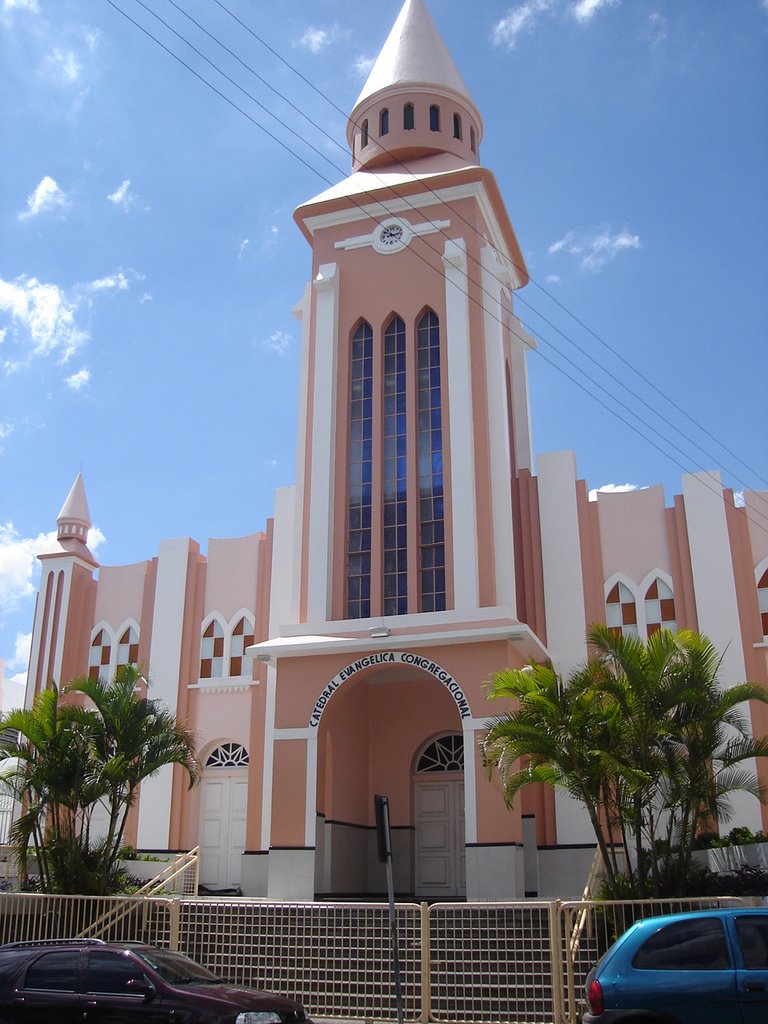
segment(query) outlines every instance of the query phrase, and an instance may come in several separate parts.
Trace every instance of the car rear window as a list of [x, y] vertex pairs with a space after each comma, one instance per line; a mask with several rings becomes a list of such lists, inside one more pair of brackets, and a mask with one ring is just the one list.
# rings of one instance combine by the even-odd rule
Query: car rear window
[[632, 962], [633, 967], [640, 970], [720, 970], [730, 968], [730, 958], [722, 924], [718, 918], [706, 918], [677, 922], [667, 925], [649, 937], [636, 953]]
[[768, 970], [768, 915], [764, 916], [754, 916], [736, 918], [736, 928], [743, 955], [746, 968], [750, 970]]
[[27, 970], [24, 987], [28, 989], [74, 992], [80, 953], [77, 949], [46, 952], [35, 960]]

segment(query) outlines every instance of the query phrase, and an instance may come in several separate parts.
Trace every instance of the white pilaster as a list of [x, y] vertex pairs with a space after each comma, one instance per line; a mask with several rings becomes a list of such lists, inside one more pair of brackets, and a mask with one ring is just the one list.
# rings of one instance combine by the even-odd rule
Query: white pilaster
[[517, 318], [512, 317], [510, 324], [511, 348], [511, 367], [515, 437], [516, 468], [533, 470], [533, 456], [531, 414], [528, 383], [527, 351], [537, 349], [535, 339], [526, 330]]
[[[188, 538], [161, 541], [159, 550], [149, 662], [150, 697], [162, 701], [174, 715], [177, 709], [189, 552], [190, 548]], [[172, 783], [172, 766], [166, 766], [155, 776], [144, 780], [141, 789], [138, 828], [138, 847], [148, 849], [167, 849], [171, 811]]]
[[446, 282], [446, 321], [445, 329], [447, 360], [450, 438], [451, 494], [455, 607], [459, 609], [473, 609], [479, 606], [476, 506], [476, 479], [474, 453], [474, 427], [472, 417], [469, 309], [466, 245], [463, 239], [446, 241], [443, 257]]
[[272, 796], [274, 765], [275, 719], [277, 668], [274, 664], [268, 664], [267, 670], [263, 766], [262, 803], [261, 845], [262, 850], [269, 850], [271, 841]]
[[507, 408], [506, 381], [501, 297], [502, 287], [500, 276], [503, 270], [491, 246], [485, 245], [482, 250], [482, 294], [486, 358], [486, 377], [493, 518], [496, 604], [508, 607], [515, 613], [516, 609], [515, 575], [511, 488], [511, 458], [509, 438], [509, 416]]
[[271, 576], [269, 638], [279, 636], [281, 625], [299, 623], [300, 565], [300, 538], [301, 528], [300, 517], [296, 515], [297, 492], [293, 486], [277, 489], [275, 496], [275, 508], [272, 563], [280, 568], [278, 572], [273, 571]]
[[316, 294], [316, 327], [315, 334], [312, 426], [312, 454], [309, 507], [307, 614], [309, 622], [325, 622], [328, 618], [328, 602], [331, 591], [332, 544], [332, 521], [335, 469], [335, 429], [339, 272], [336, 263], [322, 265], [314, 282]]
[[[715, 471], [683, 476], [683, 489], [696, 609], [699, 631], [710, 639], [722, 657], [720, 680], [726, 686], [745, 681], [747, 677], [743, 651], [734, 572], [720, 475]], [[755, 832], [762, 827], [759, 801], [746, 793], [736, 793], [729, 799], [735, 811], [734, 825], [746, 825]], [[753, 772], [757, 769], [754, 760], [743, 764], [743, 769]]]
[[555, 670], [565, 676], [586, 657], [586, 621], [576, 488], [576, 467], [573, 452], [566, 451], [538, 455], [537, 470], [547, 642]]

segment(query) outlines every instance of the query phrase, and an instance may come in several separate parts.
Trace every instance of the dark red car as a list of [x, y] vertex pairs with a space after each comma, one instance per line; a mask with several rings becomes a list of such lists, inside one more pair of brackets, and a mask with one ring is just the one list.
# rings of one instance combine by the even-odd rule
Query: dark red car
[[90, 940], [60, 940], [16, 943], [0, 946], [0, 1024], [75, 1024], [139, 1024], [299, 1024], [310, 1021], [300, 1003], [272, 993], [229, 985], [209, 970], [180, 953], [139, 943]]

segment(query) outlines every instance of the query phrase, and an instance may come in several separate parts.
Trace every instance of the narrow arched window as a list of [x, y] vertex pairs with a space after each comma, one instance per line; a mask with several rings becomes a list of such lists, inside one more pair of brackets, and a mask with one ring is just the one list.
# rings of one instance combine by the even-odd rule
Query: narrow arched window
[[446, 608], [445, 536], [443, 472], [442, 418], [439, 320], [434, 312], [428, 311], [420, 320], [417, 331], [417, 454], [418, 460], [420, 603], [420, 611], [440, 611]]
[[364, 148], [368, 145], [369, 139], [369, 123], [366, 118], [362, 123], [362, 147]]
[[645, 608], [646, 628], [648, 637], [660, 629], [677, 630], [674, 596], [672, 590], [661, 578], [656, 578], [645, 593]]
[[462, 140], [462, 123], [461, 116], [457, 113], [453, 113], [453, 137], [458, 140]]
[[383, 108], [380, 113], [380, 136], [384, 136], [388, 134], [389, 130], [389, 113], [388, 108]]
[[625, 584], [617, 582], [611, 590], [606, 600], [606, 623], [609, 630], [618, 635], [631, 635], [638, 636], [636, 601], [633, 594]]
[[111, 642], [109, 636], [102, 628], [95, 636], [92, 641], [89, 656], [89, 664], [88, 675], [89, 679], [96, 680], [100, 678], [104, 678], [108, 673], [111, 655]]
[[758, 597], [763, 636], [768, 639], [768, 568], [762, 575], [758, 583]]
[[413, 103], [405, 103], [403, 111], [403, 126], [405, 130], [413, 130], [415, 126], [415, 122], [414, 107]]
[[384, 332], [383, 419], [383, 553], [384, 615], [406, 614], [408, 610], [407, 579], [407, 453], [406, 378], [406, 333], [404, 321], [395, 315]]
[[138, 660], [138, 655], [139, 641], [138, 634], [134, 627], [129, 626], [123, 633], [118, 642], [117, 661], [117, 669], [130, 665], [137, 666]]
[[221, 624], [215, 619], [209, 623], [202, 636], [201, 641], [200, 670], [200, 678], [222, 678], [224, 673], [224, 633]]
[[242, 676], [252, 678], [253, 672], [253, 660], [252, 655], [246, 653], [247, 648], [255, 643], [254, 628], [246, 618], [242, 617], [235, 626], [232, 631], [230, 651], [230, 676], [235, 677]]
[[347, 618], [361, 618], [370, 616], [371, 594], [372, 446], [373, 410], [373, 333], [369, 324], [363, 321], [354, 333], [351, 345], [351, 378], [349, 420], [347, 557], [346, 577], [347, 595]]
[[431, 131], [435, 132], [440, 131], [440, 106], [432, 104], [429, 109], [429, 126]]
[[476, 153], [476, 138], [474, 126], [470, 126], [470, 147], [473, 154]]

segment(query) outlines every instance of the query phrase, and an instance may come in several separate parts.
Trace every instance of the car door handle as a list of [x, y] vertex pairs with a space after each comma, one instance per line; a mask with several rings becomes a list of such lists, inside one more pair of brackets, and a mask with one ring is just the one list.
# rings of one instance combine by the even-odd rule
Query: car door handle
[[745, 990], [751, 992], [764, 992], [766, 988], [764, 983], [757, 981], [752, 982], [745, 982]]

